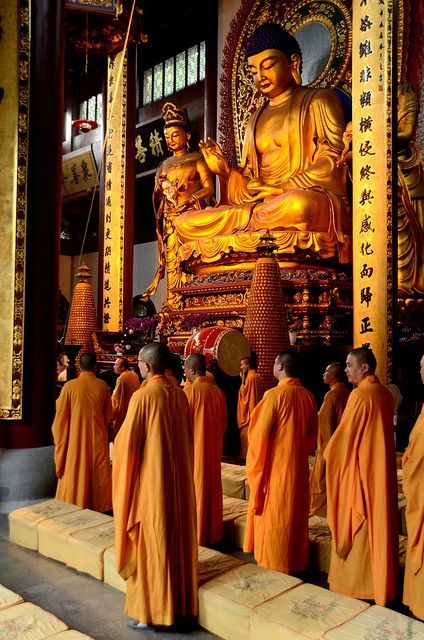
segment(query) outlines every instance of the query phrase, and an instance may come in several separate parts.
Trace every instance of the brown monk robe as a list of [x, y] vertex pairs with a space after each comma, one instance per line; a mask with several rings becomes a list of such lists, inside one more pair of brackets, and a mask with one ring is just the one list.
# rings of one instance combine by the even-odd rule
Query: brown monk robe
[[314, 515], [326, 517], [327, 511], [326, 489], [325, 478], [325, 461], [323, 455], [326, 447], [331, 437], [340, 421], [350, 392], [343, 381], [344, 375], [342, 364], [337, 362], [328, 365], [325, 370], [323, 377], [324, 383], [330, 385], [330, 389], [325, 396], [318, 414], [318, 438], [316, 456], [310, 478], [310, 516]]
[[140, 386], [140, 382], [136, 373], [130, 369], [128, 361], [125, 357], [118, 357], [114, 365], [114, 372], [119, 375], [111, 398], [112, 402], [112, 416], [114, 437], [116, 436], [125, 418], [127, 412], [129, 401], [132, 395]]
[[263, 389], [261, 377], [256, 371], [252, 365], [251, 358], [247, 357], [241, 359], [240, 366], [240, 374], [242, 381], [238, 394], [237, 417], [238, 426], [240, 431], [240, 458], [245, 459], [247, 454], [248, 446], [248, 431], [251, 413], [255, 407], [262, 398], [263, 394]]
[[366, 599], [374, 599], [376, 603], [383, 606], [396, 595], [399, 563], [398, 550], [398, 520], [396, 456], [393, 429], [393, 399], [391, 394], [374, 374], [377, 362], [371, 349], [359, 348], [354, 350], [347, 356], [346, 369], [348, 381], [358, 387], [351, 392], [341, 421], [327, 446], [324, 455], [327, 465], [327, 516], [333, 539], [331, 562], [328, 580], [331, 590], [350, 596]]
[[142, 377], [147, 380], [147, 384], [134, 393], [130, 401], [127, 416], [115, 440], [113, 475], [113, 497], [117, 570], [127, 582], [126, 613], [142, 625], [150, 624], [170, 626], [181, 617], [196, 616], [198, 612], [197, 589], [197, 548], [196, 511], [193, 475], [193, 435], [186, 395], [164, 375], [169, 351], [165, 345], [153, 341], [140, 351], [139, 366]]
[[256, 562], [261, 566], [287, 573], [299, 572], [305, 569], [309, 556], [308, 534], [309, 482], [308, 456], [315, 444], [317, 435], [317, 410], [313, 395], [302, 386], [297, 376], [299, 368], [296, 355], [289, 352], [284, 352], [275, 357], [274, 374], [279, 381], [278, 386], [267, 391], [253, 412], [249, 429], [249, 447], [246, 466], [250, 489], [244, 548], [245, 553], [254, 551]]
[[222, 540], [223, 510], [221, 476], [221, 466], [223, 439], [227, 424], [227, 412], [225, 395], [215, 383], [213, 378], [206, 376], [206, 361], [203, 354], [194, 354], [187, 357], [184, 368], [186, 377], [190, 384], [184, 390], [188, 399], [194, 432], [194, 477], [197, 511], [197, 522], [198, 544], [203, 546], [214, 544]]
[[112, 409], [109, 389], [105, 382], [97, 378], [95, 373], [96, 355], [91, 353], [83, 353], [80, 359], [81, 372], [78, 378], [68, 381], [64, 386], [56, 403], [56, 415], [52, 426], [52, 430], [55, 447], [55, 462], [56, 472], [59, 479], [55, 498], [86, 508], [102, 512], [109, 511], [112, 505], [111, 486], [111, 473], [108, 450], [108, 427]]
[[[408, 536], [404, 583], [403, 602], [410, 608], [414, 615], [424, 620], [424, 569], [423, 564], [424, 554], [424, 427], [424, 406], [410, 434], [409, 443], [402, 460], [403, 472], [403, 489], [408, 501], [406, 509], [406, 521]], [[421, 379], [424, 384], [424, 355], [420, 360]]]

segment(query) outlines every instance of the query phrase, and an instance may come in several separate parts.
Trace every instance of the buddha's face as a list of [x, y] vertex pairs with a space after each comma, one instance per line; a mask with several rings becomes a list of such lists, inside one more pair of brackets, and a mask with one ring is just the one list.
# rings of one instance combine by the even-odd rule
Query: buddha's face
[[164, 132], [166, 143], [169, 150], [174, 154], [178, 152], [185, 151], [187, 150], [187, 142], [189, 138], [189, 134], [182, 127], [176, 126], [172, 126], [166, 128]]
[[282, 94], [295, 83], [292, 74], [292, 68], [298, 68], [300, 64], [300, 57], [296, 54], [292, 55], [292, 61], [289, 63], [287, 56], [281, 51], [276, 49], [269, 49], [248, 58], [248, 65], [252, 74], [255, 86], [259, 92], [268, 98], [272, 99]]

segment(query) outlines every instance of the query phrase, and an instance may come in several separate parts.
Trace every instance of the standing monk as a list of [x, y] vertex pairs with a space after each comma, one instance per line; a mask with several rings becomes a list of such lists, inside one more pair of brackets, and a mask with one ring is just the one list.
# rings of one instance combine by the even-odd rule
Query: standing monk
[[57, 487], [56, 498], [86, 508], [102, 512], [109, 511], [112, 505], [111, 494], [111, 473], [108, 450], [108, 427], [111, 414], [111, 404], [109, 388], [105, 382], [97, 378], [95, 373], [96, 357], [95, 353], [83, 353], [80, 358], [80, 374], [78, 378], [68, 381], [64, 386], [56, 403], [56, 415], [52, 426], [52, 430], [55, 446], [55, 462], [56, 472], [59, 479]]
[[194, 432], [194, 477], [197, 511], [197, 532], [199, 545], [212, 545], [222, 540], [223, 514], [221, 475], [221, 466], [223, 439], [227, 423], [227, 413], [225, 397], [223, 393], [211, 378], [206, 376], [206, 360], [203, 354], [197, 353], [187, 357], [184, 367], [186, 378], [190, 383], [184, 390], [188, 399]]
[[127, 358], [123, 357], [118, 357], [113, 367], [114, 371], [119, 377], [117, 378], [115, 388], [112, 395], [112, 407], [113, 435], [115, 438], [125, 418], [131, 396], [140, 386], [140, 382], [136, 373], [131, 370]]
[[268, 390], [253, 412], [249, 429], [249, 448], [247, 456], [247, 472], [250, 488], [250, 494], [244, 548], [245, 553], [254, 551], [256, 561], [261, 566], [287, 573], [295, 573], [304, 570], [308, 562], [309, 552], [308, 533], [309, 489], [308, 456], [315, 444], [317, 435], [317, 411], [314, 396], [301, 385], [299, 378], [299, 364], [297, 354], [287, 351], [277, 355], [274, 365], [274, 375], [278, 381], [278, 386]]
[[375, 374], [376, 360], [371, 348], [352, 349], [346, 360], [346, 370], [348, 381], [357, 387], [350, 394], [343, 416], [324, 453], [326, 461], [327, 515], [333, 539], [329, 579], [330, 589], [343, 594], [364, 599], [374, 599], [376, 603], [383, 606], [396, 596], [399, 559], [398, 554], [398, 521], [396, 457], [393, 433], [393, 397]]
[[148, 384], [134, 393], [130, 401], [126, 418], [115, 441], [113, 476], [113, 496], [117, 570], [127, 582], [126, 613], [136, 620], [129, 623], [133, 628], [142, 628], [149, 624], [170, 626], [198, 614], [197, 587], [197, 544], [195, 496], [193, 478], [193, 436], [187, 399], [182, 389], [171, 383], [165, 373], [169, 356], [169, 349], [160, 343], [154, 342], [145, 346], [140, 352], [138, 361], [141, 374]]
[[[423, 489], [424, 467], [424, 406], [411, 432], [408, 446], [404, 454], [402, 463], [403, 469], [403, 489], [408, 501], [406, 509], [406, 522], [408, 534], [408, 539], [405, 570], [403, 601], [410, 608], [414, 615], [424, 620], [424, 569], [423, 565], [424, 555], [424, 493]], [[424, 355], [420, 362], [421, 379], [424, 384]]]
[[327, 513], [326, 487], [325, 480], [325, 460], [323, 456], [326, 447], [333, 433], [340, 422], [350, 392], [344, 381], [344, 377], [343, 364], [336, 362], [327, 366], [324, 372], [323, 379], [324, 383], [330, 386], [330, 389], [325, 396], [318, 414], [318, 438], [316, 456], [310, 479], [310, 515], [316, 515], [326, 517]]
[[247, 454], [248, 446], [248, 430], [252, 411], [262, 398], [263, 394], [263, 390], [261, 376], [257, 373], [253, 364], [252, 357], [241, 358], [240, 367], [241, 385], [239, 389], [237, 411], [237, 420], [240, 431], [240, 458], [245, 459]]

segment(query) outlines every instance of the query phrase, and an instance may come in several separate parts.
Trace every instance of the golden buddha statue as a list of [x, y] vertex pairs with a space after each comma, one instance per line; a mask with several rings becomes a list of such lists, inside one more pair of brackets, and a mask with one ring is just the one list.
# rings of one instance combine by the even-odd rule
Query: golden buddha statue
[[422, 164], [422, 155], [414, 137], [419, 109], [418, 97], [412, 85], [398, 85], [398, 156], [398, 174], [399, 190], [398, 213], [398, 290], [406, 294], [417, 293], [424, 293], [424, 172]]
[[180, 260], [186, 260], [193, 255], [201, 257], [202, 262], [214, 262], [230, 251], [255, 253], [261, 234], [267, 229], [272, 230], [279, 248], [278, 253], [294, 254], [296, 248], [307, 249], [323, 258], [336, 256], [342, 262], [351, 262], [351, 221], [346, 189], [346, 166], [337, 162], [343, 149], [344, 116], [341, 102], [334, 90], [301, 88], [301, 51], [296, 39], [277, 24], [267, 23], [258, 27], [248, 42], [245, 53], [255, 86], [267, 101], [251, 118], [247, 126], [240, 169], [230, 168], [218, 144], [209, 138], [207, 143], [201, 140], [200, 147], [207, 165], [220, 178], [221, 192], [226, 194], [223, 204], [198, 211], [186, 210], [175, 221], [175, 228], [182, 245], [179, 251]]
[[179, 295], [171, 290], [185, 283], [187, 277], [178, 264], [177, 257], [179, 242], [174, 230], [175, 221], [182, 212], [188, 209], [201, 210], [205, 205], [205, 199], [214, 194], [214, 178], [199, 151], [190, 151], [190, 141], [191, 135], [186, 111], [167, 101], [162, 108], [162, 114], [165, 123], [164, 134], [167, 146], [172, 156], [164, 160], [157, 169], [153, 195], [157, 226], [159, 265], [152, 283], [144, 293], [141, 299], [146, 299], [155, 293], [159, 282], [163, 278], [166, 268], [167, 284], [167, 297], [163, 307], [172, 308], [178, 305]]

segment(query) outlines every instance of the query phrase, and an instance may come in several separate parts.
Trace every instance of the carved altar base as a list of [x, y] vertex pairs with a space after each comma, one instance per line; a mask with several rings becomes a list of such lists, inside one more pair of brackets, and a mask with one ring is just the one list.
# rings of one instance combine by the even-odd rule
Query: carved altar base
[[[301, 345], [350, 345], [352, 332], [352, 282], [349, 265], [341, 265], [335, 260], [320, 260], [306, 252], [299, 252], [292, 256], [276, 254], [280, 270], [289, 328], [297, 328], [297, 342]], [[202, 262], [200, 258], [192, 258], [184, 263], [184, 269], [192, 273], [192, 279], [183, 286], [175, 290], [181, 297], [180, 308], [169, 311], [169, 316], [175, 323], [178, 331], [167, 341], [172, 350], [182, 353], [190, 332], [178, 332], [179, 320], [187, 314], [206, 314], [208, 319], [202, 326], [221, 324], [229, 327], [243, 329], [249, 298], [253, 270], [256, 262], [264, 254], [257, 253], [230, 253], [212, 264]]]

